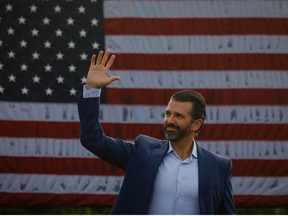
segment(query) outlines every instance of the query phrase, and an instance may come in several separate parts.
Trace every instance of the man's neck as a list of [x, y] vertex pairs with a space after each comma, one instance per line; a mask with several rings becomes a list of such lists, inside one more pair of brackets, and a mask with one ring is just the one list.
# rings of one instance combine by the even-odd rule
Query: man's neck
[[194, 139], [190, 139], [188, 140], [183, 140], [176, 142], [177, 143], [171, 141], [171, 144], [173, 148], [176, 152], [179, 157], [183, 160], [184, 160], [190, 157], [192, 152], [194, 143]]

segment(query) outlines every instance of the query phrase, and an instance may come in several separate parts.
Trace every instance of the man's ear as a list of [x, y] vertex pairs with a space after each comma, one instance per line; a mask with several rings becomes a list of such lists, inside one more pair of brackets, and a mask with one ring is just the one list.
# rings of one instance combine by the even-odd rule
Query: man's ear
[[203, 120], [201, 119], [198, 119], [194, 120], [192, 127], [193, 132], [194, 131], [196, 131], [200, 130], [203, 124]]
[[202, 127], [204, 123], [205, 122], [201, 119], [196, 119], [198, 120], [195, 120], [192, 126], [192, 130], [194, 131], [195, 135], [194, 134], [195, 138], [199, 136], [200, 130]]

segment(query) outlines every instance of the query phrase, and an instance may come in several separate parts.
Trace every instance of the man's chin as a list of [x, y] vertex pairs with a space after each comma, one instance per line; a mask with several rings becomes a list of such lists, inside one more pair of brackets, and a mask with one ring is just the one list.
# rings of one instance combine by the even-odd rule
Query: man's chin
[[165, 136], [167, 140], [172, 141], [176, 141], [177, 139], [177, 135], [173, 133], [173, 135], [170, 131], [169, 133], [165, 132]]

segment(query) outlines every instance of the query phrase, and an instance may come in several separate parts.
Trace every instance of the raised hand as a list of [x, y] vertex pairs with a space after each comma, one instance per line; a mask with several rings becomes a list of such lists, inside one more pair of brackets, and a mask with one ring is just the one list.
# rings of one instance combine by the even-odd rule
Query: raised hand
[[92, 55], [89, 69], [86, 82], [86, 87], [87, 89], [94, 88], [100, 88], [104, 87], [108, 85], [112, 82], [116, 80], [119, 80], [121, 78], [118, 76], [114, 76], [108, 77], [108, 74], [109, 70], [113, 63], [115, 59], [115, 55], [113, 55], [109, 57], [110, 51], [106, 49], [104, 56], [103, 54], [104, 52], [101, 50], [98, 55], [97, 60], [95, 55]]

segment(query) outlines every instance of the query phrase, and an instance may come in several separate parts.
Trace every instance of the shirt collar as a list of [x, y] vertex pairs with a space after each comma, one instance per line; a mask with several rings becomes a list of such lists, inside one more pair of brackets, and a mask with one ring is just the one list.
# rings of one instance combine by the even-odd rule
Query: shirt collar
[[[197, 159], [198, 158], [197, 149], [197, 145], [195, 141], [193, 141], [193, 147], [192, 152], [190, 156], [191, 159], [196, 158]], [[174, 151], [176, 153], [172, 146], [170, 140], [169, 142], [169, 147], [167, 153], [167, 154]]]

